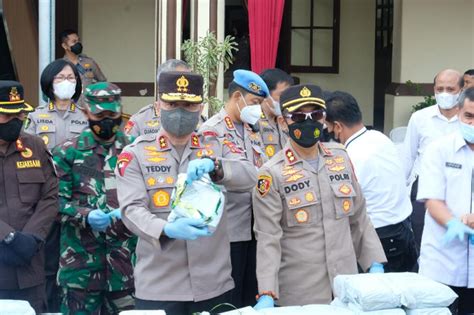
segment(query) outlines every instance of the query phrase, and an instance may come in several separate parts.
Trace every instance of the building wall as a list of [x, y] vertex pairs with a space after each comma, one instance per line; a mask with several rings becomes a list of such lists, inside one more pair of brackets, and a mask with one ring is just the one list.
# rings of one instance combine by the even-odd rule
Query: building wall
[[341, 0], [340, 25], [340, 39], [339, 70], [339, 74], [296, 73], [291, 74], [298, 77], [301, 83], [311, 83], [316, 84], [327, 90], [342, 90], [352, 93], [357, 100], [362, 110], [365, 125], [366, 124], [372, 125], [373, 121], [374, 66], [375, 24], [375, 0]]
[[[445, 68], [453, 68], [463, 72], [467, 69], [474, 67], [474, 15], [474, 0], [401, 0], [395, 2], [395, 9], [394, 46], [392, 82], [405, 83], [408, 79], [413, 82], [426, 83], [432, 82], [436, 73]], [[411, 107], [422, 100], [422, 97], [393, 96], [387, 95], [386, 99], [385, 132], [395, 127], [407, 125], [411, 112]]]
[[[94, 58], [98, 63], [109, 81], [114, 82], [155, 82], [155, 0], [80, 0], [79, 5], [79, 31], [84, 47], [84, 53]], [[123, 97], [124, 112], [133, 113], [146, 104], [153, 102], [153, 97]]]

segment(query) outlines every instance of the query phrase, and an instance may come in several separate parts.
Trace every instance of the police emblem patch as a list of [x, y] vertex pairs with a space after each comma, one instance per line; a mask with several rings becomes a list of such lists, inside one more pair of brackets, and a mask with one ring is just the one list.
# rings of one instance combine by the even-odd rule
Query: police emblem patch
[[294, 215], [295, 218], [298, 223], [304, 223], [308, 222], [309, 216], [309, 215], [306, 209], [299, 209]]
[[117, 165], [118, 171], [120, 175], [120, 176], [124, 176], [126, 168], [127, 168], [128, 164], [132, 161], [133, 157], [133, 155], [127, 152], [123, 152], [118, 156]]
[[268, 175], [260, 175], [258, 178], [257, 184], [256, 188], [258, 193], [263, 197], [269, 192], [272, 182], [272, 177]]
[[157, 207], [163, 207], [168, 205], [170, 200], [170, 196], [169, 193], [163, 190], [160, 190], [154, 193], [152, 198], [153, 200], [153, 204]]

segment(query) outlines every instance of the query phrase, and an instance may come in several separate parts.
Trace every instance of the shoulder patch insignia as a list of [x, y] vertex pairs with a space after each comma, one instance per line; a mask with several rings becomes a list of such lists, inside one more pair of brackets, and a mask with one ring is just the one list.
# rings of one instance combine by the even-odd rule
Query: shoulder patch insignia
[[292, 150], [291, 149], [287, 149], [285, 153], [286, 159], [287, 157], [288, 162], [293, 163], [297, 161], [297, 159]]
[[132, 160], [133, 159], [133, 155], [132, 154], [127, 152], [123, 152], [118, 156], [117, 165], [118, 171], [121, 177], [122, 176], [123, 177], [125, 173], [125, 171], [128, 165]]
[[272, 177], [268, 175], [260, 175], [258, 178], [257, 184], [256, 188], [261, 197], [263, 197], [269, 192], [272, 182]]
[[199, 138], [196, 134], [193, 134], [191, 138], [191, 141], [192, 147], [198, 148], [200, 147], [200, 143]]
[[160, 148], [163, 149], [167, 149], [168, 147], [167, 139], [163, 136], [160, 136], [158, 140]]
[[134, 126], [135, 125], [133, 121], [129, 120], [126, 125], [125, 124], [124, 130], [126, 134], [129, 134], [131, 130]]

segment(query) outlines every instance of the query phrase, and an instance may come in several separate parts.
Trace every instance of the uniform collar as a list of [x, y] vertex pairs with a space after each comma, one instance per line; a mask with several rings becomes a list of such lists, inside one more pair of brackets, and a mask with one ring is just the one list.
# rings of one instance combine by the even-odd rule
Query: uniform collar
[[[286, 164], [291, 165], [293, 165], [299, 162], [302, 162], [303, 160], [294, 149], [291, 144], [289, 140], [283, 150], [286, 163]], [[321, 141], [317, 143], [319, 154], [324, 157], [328, 157], [333, 156], [333, 152], [325, 146]]]
[[344, 144], [345, 148], [346, 147], [354, 140], [359, 137], [368, 130], [367, 129], [365, 126], [364, 126], [350, 137], [347, 140]]
[[[55, 106], [53, 102], [50, 102], [48, 106], [48, 111], [52, 112], [53, 111], [57, 111], [57, 107]], [[71, 102], [71, 103], [68, 110], [71, 112], [75, 112], [77, 107], [75, 103], [73, 102]]]
[[[171, 148], [172, 144], [170, 142], [163, 129], [161, 129], [158, 133], [156, 137], [156, 141], [158, 146], [158, 151], [162, 152], [171, 150]], [[193, 132], [189, 140], [189, 147], [194, 149], [198, 149], [202, 148], [201, 143], [199, 137], [196, 133]]]
[[450, 122], [456, 121], [458, 120], [458, 116], [457, 114], [450, 118], [449, 119], [441, 113], [439, 106], [437, 104], [432, 106], [433, 108], [433, 112], [432, 110], [431, 116], [432, 118], [437, 117], [445, 121]]

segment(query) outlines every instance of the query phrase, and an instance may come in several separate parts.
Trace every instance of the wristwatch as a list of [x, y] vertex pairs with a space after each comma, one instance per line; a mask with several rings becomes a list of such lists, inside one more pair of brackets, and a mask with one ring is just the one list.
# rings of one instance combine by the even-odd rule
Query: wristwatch
[[3, 239], [5, 240], [3, 240], [5, 244], [10, 244], [13, 240], [15, 237], [15, 232], [11, 232]]

